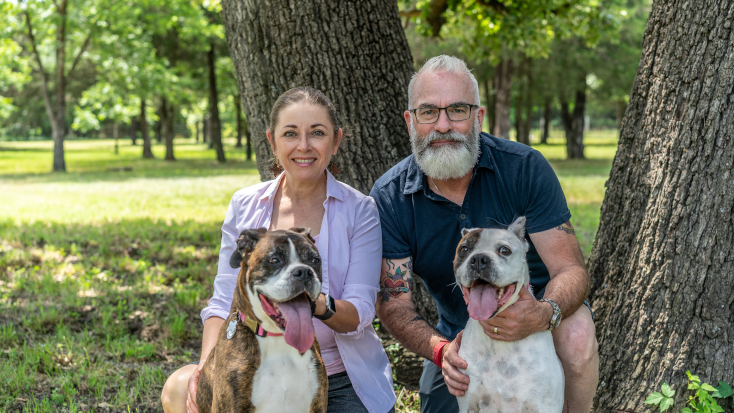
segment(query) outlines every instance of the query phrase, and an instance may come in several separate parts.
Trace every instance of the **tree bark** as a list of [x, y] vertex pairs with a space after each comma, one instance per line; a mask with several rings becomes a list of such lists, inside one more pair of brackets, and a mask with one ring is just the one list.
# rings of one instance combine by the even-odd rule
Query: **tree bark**
[[175, 136], [174, 125], [175, 109], [174, 107], [167, 98], [163, 98], [161, 104], [162, 112], [166, 117], [161, 118], [162, 128], [162, 133], [164, 137], [166, 150], [165, 157], [164, 159], [168, 161], [175, 161], [173, 140]]
[[493, 133], [494, 136], [505, 139], [509, 139], [511, 126], [510, 115], [512, 84], [512, 79], [514, 67], [514, 63], [511, 59], [507, 58], [500, 62], [495, 68], [494, 88], [495, 92], [495, 119]]
[[530, 146], [529, 135], [529, 115], [526, 110], [527, 102], [529, 95], [529, 69], [530, 60], [525, 57], [520, 64], [518, 70], [518, 75], [516, 78], [517, 88], [518, 90], [515, 109], [516, 133], [516, 138], [518, 142]]
[[222, 143], [221, 126], [218, 108], [218, 96], [216, 82], [216, 71], [215, 46], [213, 41], [207, 54], [209, 82], [209, 106], [211, 134], [211, 142], [216, 152], [218, 162], [222, 163], [226, 161], [225, 154]]
[[524, 140], [529, 147], [531, 145], [530, 138], [532, 123], [533, 99], [532, 93], [533, 89], [532, 64], [532, 59], [527, 59], [526, 76], [526, 83], [524, 103], [525, 103], [524, 110], [524, 126], [523, 130], [525, 134]]
[[544, 114], [544, 118], [543, 129], [541, 137], [541, 144], [547, 144], [549, 136], [551, 119], [551, 103], [549, 99], [545, 100]]
[[235, 95], [234, 99], [235, 103], [236, 115], [236, 120], [237, 138], [235, 148], [242, 148], [242, 134], [243, 130], [242, 129], [241, 108], [240, 97]]
[[163, 131], [164, 119], [166, 115], [164, 112], [163, 103], [164, 105], [164, 99], [161, 99], [156, 109], [156, 113], [158, 117], [158, 121], [154, 125], [154, 129], [155, 137], [158, 143], [163, 143]]
[[585, 90], [578, 90], [576, 94], [571, 122], [570, 138], [567, 133], [567, 159], [584, 159], [584, 147], [583, 140], [584, 132], [585, 108], [586, 94]]
[[312, 0], [298, 2], [297, 8], [288, 0], [254, 0], [250, 1], [224, 0], [222, 4], [222, 15], [248, 126], [253, 137], [258, 167], [262, 179], [272, 178], [269, 168], [272, 157], [265, 136], [271, 107], [279, 95], [294, 86], [311, 86], [324, 92], [335, 104], [340, 121], [349, 127], [352, 136], [343, 141], [335, 160], [343, 172], [337, 178], [365, 193], [369, 191], [377, 178], [410, 153], [410, 143], [402, 114], [407, 108], [407, 88], [413, 69], [412, 56], [398, 15], [397, 2], [389, 0], [327, 2]]
[[244, 126], [244, 134], [246, 138], [246, 159], [249, 161], [253, 160], [252, 159], [252, 140], [250, 132], [248, 125], [248, 123], [245, 119]]
[[[734, 287], [734, 189], [732, 171], [734, 164], [734, 111], [732, 85], [734, 35], [731, 24], [734, 2], [657, 0], [653, 3], [643, 43], [642, 56], [621, 128], [619, 145], [612, 167], [601, 212], [600, 224], [588, 265], [600, 348], [600, 384], [594, 404], [596, 412], [627, 411], [654, 411], [642, 401], [664, 381], [676, 389], [674, 411], [680, 411], [689, 393], [686, 389], [686, 369], [700, 376], [703, 381], [717, 385], [719, 380], [734, 383], [734, 311], [732, 291]], [[723, 407], [731, 412], [731, 397]]]
[[198, 143], [200, 138], [200, 125], [199, 127], [200, 122], [196, 120], [195, 125], [195, 143]]
[[146, 102], [144, 98], [141, 98], [140, 117], [140, 126], [143, 142], [143, 151], [142, 155], [143, 159], [155, 159], [151, 149], [151, 143], [146, 116]]

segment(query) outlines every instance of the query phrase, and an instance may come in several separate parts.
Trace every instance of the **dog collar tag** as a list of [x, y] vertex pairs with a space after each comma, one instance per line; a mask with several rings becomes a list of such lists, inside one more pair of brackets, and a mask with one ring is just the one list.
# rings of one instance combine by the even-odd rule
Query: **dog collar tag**
[[236, 332], [236, 328], [237, 320], [235, 319], [231, 321], [230, 321], [227, 328], [227, 339], [232, 339], [234, 336]]

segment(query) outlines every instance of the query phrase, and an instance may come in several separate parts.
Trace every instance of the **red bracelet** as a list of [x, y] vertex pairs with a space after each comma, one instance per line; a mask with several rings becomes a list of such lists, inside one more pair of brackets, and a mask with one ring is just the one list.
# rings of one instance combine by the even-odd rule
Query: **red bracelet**
[[434, 347], [433, 352], [433, 363], [437, 365], [440, 369], [442, 366], [442, 351], [445, 346], [451, 342], [448, 341], [441, 341]]

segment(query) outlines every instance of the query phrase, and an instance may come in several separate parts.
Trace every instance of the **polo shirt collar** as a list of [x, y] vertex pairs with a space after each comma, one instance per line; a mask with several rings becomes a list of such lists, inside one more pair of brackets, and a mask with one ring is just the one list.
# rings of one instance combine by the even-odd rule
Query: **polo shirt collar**
[[[327, 179], [327, 199], [331, 197], [344, 202], [344, 194], [342, 189], [338, 182], [330, 172], [326, 169]], [[261, 201], [267, 200], [271, 205], [282, 180], [285, 177], [284, 172], [277, 176], [267, 187], [259, 199]]]
[[[415, 155], [411, 155], [408, 164], [405, 187], [403, 193], [405, 195], [413, 194], [423, 189], [423, 184], [425, 175], [420, 169], [415, 159]], [[493, 171], [493, 168], [490, 155], [488, 150], [485, 150], [486, 142], [480, 134], [479, 157], [474, 169], [475, 174], [477, 168], [486, 168]]]

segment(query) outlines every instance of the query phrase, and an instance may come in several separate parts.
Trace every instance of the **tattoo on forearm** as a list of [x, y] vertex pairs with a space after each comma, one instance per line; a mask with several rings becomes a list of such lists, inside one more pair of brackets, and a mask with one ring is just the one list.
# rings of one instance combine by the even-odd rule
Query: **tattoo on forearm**
[[417, 315], [411, 320], [406, 324], [409, 324], [415, 321], [423, 321], [427, 323], [429, 322], [426, 319], [419, 315]]
[[570, 235], [575, 235], [575, 232], [569, 220], [567, 222], [559, 226], [555, 227], [555, 229], [562, 231]]
[[390, 258], [385, 260], [387, 267], [386, 276], [380, 282], [380, 295], [385, 303], [391, 298], [396, 298], [412, 290], [412, 279], [411, 274], [412, 264], [411, 259], [404, 263], [397, 266]]

